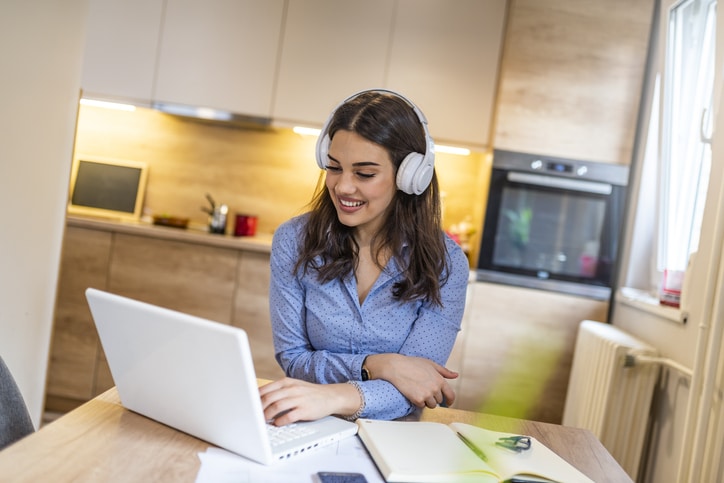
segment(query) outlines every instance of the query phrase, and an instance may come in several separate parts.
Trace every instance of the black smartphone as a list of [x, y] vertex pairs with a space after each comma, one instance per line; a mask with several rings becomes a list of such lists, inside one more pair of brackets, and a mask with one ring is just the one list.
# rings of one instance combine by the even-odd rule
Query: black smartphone
[[317, 474], [320, 483], [368, 483], [364, 475], [360, 473], [342, 472], [326, 472], [318, 472]]

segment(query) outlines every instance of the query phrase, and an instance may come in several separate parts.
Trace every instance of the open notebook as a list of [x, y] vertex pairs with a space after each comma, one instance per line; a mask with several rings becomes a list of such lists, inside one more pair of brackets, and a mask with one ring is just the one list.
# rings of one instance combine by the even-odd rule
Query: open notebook
[[[493, 431], [463, 423], [407, 422], [359, 419], [359, 435], [387, 482], [474, 482], [478, 483], [527, 482], [593, 483], [589, 478], [533, 437], [529, 437], [530, 445], [528, 449], [518, 452], [495, 444], [502, 438], [518, 435]], [[460, 433], [469, 443], [464, 442], [456, 433]], [[471, 449], [467, 444], [472, 445], [475, 449]]]
[[328, 417], [312, 422], [302, 422], [278, 428], [268, 425], [264, 417], [247, 336], [244, 330], [90, 288], [86, 295], [121, 401], [124, 407], [228, 450], [261, 463], [269, 464], [301, 454], [357, 433], [357, 424], [335, 417]]

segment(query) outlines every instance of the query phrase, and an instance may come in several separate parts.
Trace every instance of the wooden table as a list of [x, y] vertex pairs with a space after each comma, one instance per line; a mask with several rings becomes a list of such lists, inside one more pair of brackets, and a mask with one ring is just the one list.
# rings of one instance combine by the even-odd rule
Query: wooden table
[[[152, 481], [157, 482], [194, 482], [201, 463], [196, 453], [205, 452], [209, 444], [123, 408], [115, 387], [42, 428], [38, 431], [0, 452], [0, 480], [7, 482], [25, 481], [82, 482]], [[495, 430], [528, 434], [537, 438], [596, 482], [632, 482], [629, 477], [590, 431], [579, 429], [445, 408], [425, 409], [405, 418], [407, 420], [423, 420], [447, 423], [458, 421], [486, 427]]]

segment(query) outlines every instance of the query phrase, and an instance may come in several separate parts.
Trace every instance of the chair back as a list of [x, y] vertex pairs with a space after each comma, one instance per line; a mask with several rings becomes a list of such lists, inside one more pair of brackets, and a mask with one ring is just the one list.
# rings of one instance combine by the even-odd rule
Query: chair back
[[34, 427], [28, 411], [21, 393], [10, 371], [0, 356], [0, 450], [29, 434], [34, 433]]

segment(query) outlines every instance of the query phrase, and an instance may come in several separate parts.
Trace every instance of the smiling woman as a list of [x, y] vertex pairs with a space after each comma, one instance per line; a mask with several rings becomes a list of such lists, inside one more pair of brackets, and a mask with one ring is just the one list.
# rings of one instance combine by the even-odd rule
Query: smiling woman
[[317, 164], [326, 171], [324, 187], [316, 193], [309, 212], [286, 222], [276, 231], [272, 247], [271, 264], [270, 306], [276, 357], [288, 377], [260, 389], [267, 417], [279, 424], [337, 414], [352, 418], [363, 417], [391, 419], [406, 415], [416, 407], [430, 407], [453, 402], [456, 396], [448, 381], [458, 374], [445, 368], [463, 317], [469, 265], [461, 249], [441, 230], [440, 195], [434, 168], [434, 144], [428, 132], [425, 117], [411, 101], [394, 92], [376, 89], [356, 94], [339, 104], [324, 127], [317, 145]]

